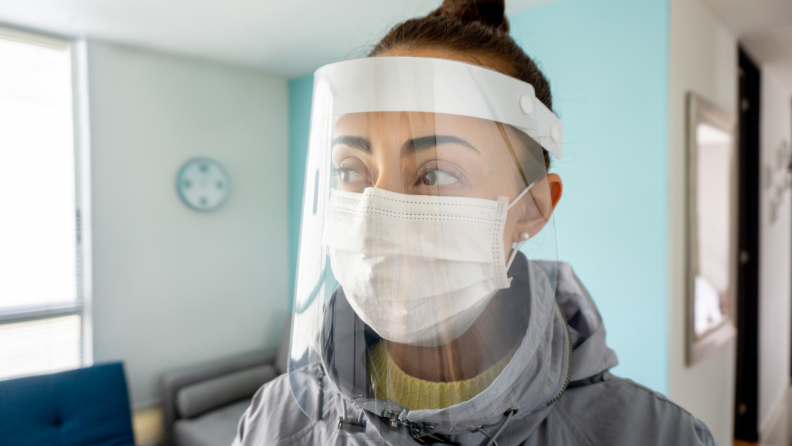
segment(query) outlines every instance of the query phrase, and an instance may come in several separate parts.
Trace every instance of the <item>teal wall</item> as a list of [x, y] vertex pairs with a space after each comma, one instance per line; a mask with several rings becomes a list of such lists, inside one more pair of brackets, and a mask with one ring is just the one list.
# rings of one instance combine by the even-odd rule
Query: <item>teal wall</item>
[[289, 127], [288, 181], [289, 255], [289, 292], [290, 310], [292, 304], [294, 289], [300, 226], [304, 181], [304, 173], [306, 164], [313, 79], [313, 74], [290, 80], [288, 85]]
[[551, 82], [555, 110], [562, 119], [565, 129], [564, 158], [555, 162], [554, 170], [564, 181], [564, 194], [555, 214], [559, 258], [571, 264], [596, 301], [605, 320], [609, 344], [617, 353], [621, 364], [613, 371], [663, 393], [668, 393], [668, 148], [669, 0], [565, 0], [514, 15], [511, 19], [511, 34], [537, 62]]
[[[565, 125], [564, 159], [555, 161], [553, 170], [563, 178], [565, 190], [555, 216], [559, 259], [570, 262], [599, 305], [606, 323], [609, 345], [616, 350], [621, 364], [613, 371], [658, 391], [668, 393], [668, 140], [669, 0], [565, 0], [511, 16], [511, 34], [538, 63], [551, 82], [555, 108]], [[290, 233], [292, 273], [296, 258], [312, 81], [312, 75], [290, 81]]]

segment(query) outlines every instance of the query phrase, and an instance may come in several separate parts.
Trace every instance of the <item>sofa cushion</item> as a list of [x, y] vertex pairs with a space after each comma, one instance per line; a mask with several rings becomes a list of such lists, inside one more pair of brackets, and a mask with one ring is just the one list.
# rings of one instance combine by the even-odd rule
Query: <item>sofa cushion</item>
[[236, 429], [239, 421], [245, 411], [250, 404], [250, 398], [231, 404], [196, 418], [179, 420], [174, 425], [174, 438], [176, 446], [229, 446], [233, 441], [236, 435]]
[[251, 397], [262, 385], [276, 377], [277, 373], [272, 365], [261, 365], [225, 375], [185, 387], [179, 390], [176, 403], [179, 414], [183, 418], [192, 418], [211, 410], [224, 406], [232, 402]]
[[0, 381], [0, 445], [25, 446], [29, 445], [102, 446], [134, 445], [129, 402], [122, 363], [111, 363], [58, 373]]

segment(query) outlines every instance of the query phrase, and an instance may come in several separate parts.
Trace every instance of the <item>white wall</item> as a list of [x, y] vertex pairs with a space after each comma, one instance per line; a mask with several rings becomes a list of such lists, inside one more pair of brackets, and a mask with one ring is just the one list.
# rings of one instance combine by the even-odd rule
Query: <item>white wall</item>
[[759, 394], [760, 432], [766, 433], [774, 411], [779, 410], [790, 382], [790, 302], [792, 295], [790, 284], [792, 273], [792, 240], [790, 236], [792, 225], [789, 189], [785, 190], [782, 195], [775, 222], [771, 221], [771, 200], [776, 196], [775, 185], [783, 182], [782, 173], [777, 167], [776, 152], [785, 140], [788, 145], [792, 136], [792, 92], [786, 89], [781, 77], [771, 66], [762, 65], [761, 118], [761, 157], [762, 169], [761, 188], [760, 247], [759, 370]]
[[[94, 299], [93, 304], [95, 362], [122, 359], [125, 363], [133, 404], [140, 407], [158, 399], [158, 375], [164, 371], [278, 343], [287, 312], [287, 82], [259, 72], [90, 41], [88, 51], [89, 65], [92, 159]], [[210, 156], [223, 163], [231, 175], [232, 193], [224, 208], [209, 214], [194, 212], [180, 202], [175, 189], [175, 176], [182, 162], [196, 156]]]
[[724, 445], [733, 443], [733, 421], [736, 345], [734, 338], [691, 367], [685, 365], [685, 250], [685, 188], [686, 130], [686, 93], [692, 91], [736, 116], [737, 93], [737, 40], [698, 0], [671, 0], [671, 20], [669, 124], [670, 155], [669, 160], [669, 244], [669, 386], [671, 399], [707, 424], [719, 444]]

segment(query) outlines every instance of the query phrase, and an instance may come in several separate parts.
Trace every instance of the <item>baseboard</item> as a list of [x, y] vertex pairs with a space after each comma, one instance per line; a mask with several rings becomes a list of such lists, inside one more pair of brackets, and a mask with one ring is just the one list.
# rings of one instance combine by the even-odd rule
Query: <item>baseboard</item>
[[159, 406], [161, 405], [161, 398], [153, 398], [148, 400], [137, 402], [132, 404], [132, 410], [137, 411], [144, 410]]

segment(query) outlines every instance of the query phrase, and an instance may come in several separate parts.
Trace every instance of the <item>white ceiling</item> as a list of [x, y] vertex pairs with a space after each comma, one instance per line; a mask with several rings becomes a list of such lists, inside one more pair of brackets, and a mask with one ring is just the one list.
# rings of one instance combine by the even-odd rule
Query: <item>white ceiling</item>
[[744, 48], [757, 62], [766, 68], [772, 67], [773, 70], [788, 87], [792, 92], [792, 0], [702, 0], [739, 39]]
[[792, 22], [792, 0], [702, 0], [723, 22], [728, 28], [738, 36]]
[[742, 36], [741, 41], [748, 52], [766, 68], [770, 68], [778, 78], [777, 80], [783, 82], [787, 87], [788, 91], [792, 92], [792, 21], [786, 24], [777, 26], [765, 30], [750, 32]]
[[[278, 75], [293, 77], [309, 73], [321, 65], [364, 52], [367, 46], [375, 43], [393, 25], [408, 18], [425, 14], [438, 6], [441, 0], [90, 0], [0, 0], [0, 23], [70, 36], [89, 37], [253, 67]], [[507, 12], [511, 13], [556, 0], [507, 0]]]

